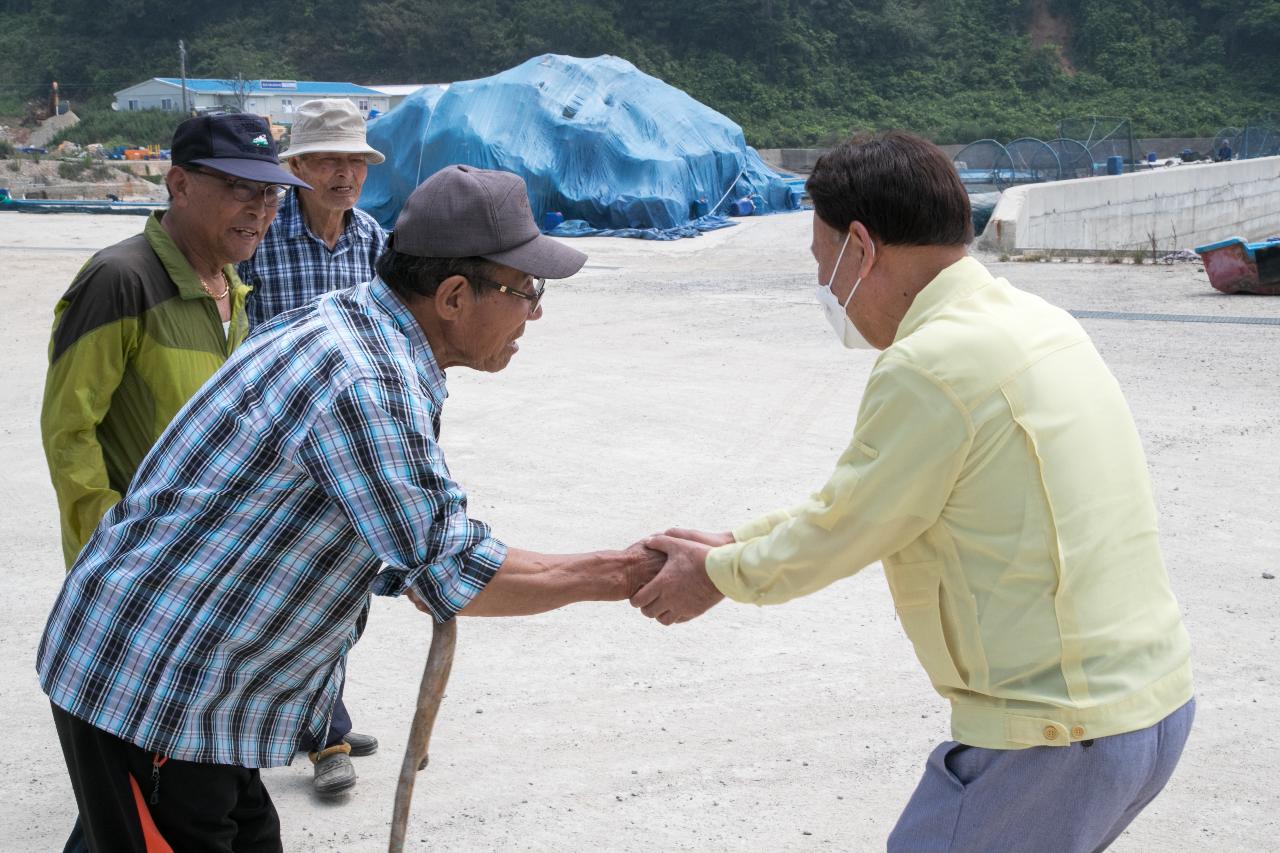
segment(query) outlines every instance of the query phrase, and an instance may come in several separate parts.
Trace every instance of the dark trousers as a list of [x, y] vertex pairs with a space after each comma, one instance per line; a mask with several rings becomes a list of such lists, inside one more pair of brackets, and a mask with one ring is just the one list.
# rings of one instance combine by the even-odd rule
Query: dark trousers
[[167, 759], [158, 770], [158, 781], [153, 775], [153, 754], [95, 727], [53, 705], [53, 715], [79, 809], [84, 838], [93, 853], [145, 853], [146, 846], [129, 775], [137, 781], [157, 829], [175, 851], [195, 853], [279, 853], [282, 849], [279, 819], [257, 769]]
[[78, 813], [76, 819], [70, 834], [63, 848], [63, 853], [90, 853]]
[[325, 741], [315, 747], [315, 752], [339, 744], [352, 729], [352, 723], [350, 715], [343, 701], [343, 689], [345, 685], [345, 681], [340, 687], [338, 696], [333, 707], [330, 724]]

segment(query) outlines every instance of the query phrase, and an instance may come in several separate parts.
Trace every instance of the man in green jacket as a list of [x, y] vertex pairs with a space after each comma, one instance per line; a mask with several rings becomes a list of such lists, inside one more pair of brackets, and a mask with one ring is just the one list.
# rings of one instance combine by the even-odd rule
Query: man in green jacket
[[235, 265], [251, 256], [269, 227], [286, 185], [307, 186], [280, 165], [266, 120], [248, 114], [190, 118], [177, 129], [172, 146], [174, 167], [166, 175], [171, 207], [149, 218], [142, 233], [100, 251], [86, 263], [56, 307], [41, 419], [43, 443], [60, 510], [64, 558], [69, 568], [106, 511], [120, 499], [138, 465], [176, 413], [247, 335], [244, 302], [248, 289], [237, 277]]
[[[59, 506], [64, 558], [69, 569], [105, 513], [121, 498], [138, 466], [179, 409], [218, 369], [248, 333], [244, 300], [249, 290], [236, 275], [235, 265], [251, 256], [269, 227], [287, 185], [310, 187], [281, 166], [266, 120], [251, 114], [195, 117], [178, 126], [172, 144], [173, 167], [166, 176], [170, 208], [149, 218], [142, 233], [101, 250], [85, 264], [56, 306], [41, 418], [42, 441]], [[67, 849], [81, 849], [78, 823]]]

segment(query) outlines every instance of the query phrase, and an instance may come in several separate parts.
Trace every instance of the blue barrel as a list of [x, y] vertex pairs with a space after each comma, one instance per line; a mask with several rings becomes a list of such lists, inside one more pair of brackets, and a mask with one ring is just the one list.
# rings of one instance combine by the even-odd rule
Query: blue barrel
[[709, 204], [705, 198], [701, 198], [691, 203], [690, 210], [691, 218], [696, 219], [707, 215], [709, 211]]
[[731, 216], [749, 216], [754, 213], [755, 207], [750, 198], [743, 198], [731, 202], [729, 206], [729, 212]]
[[548, 211], [544, 213], [542, 220], [542, 231], [547, 232], [552, 231], [564, 222], [564, 216], [562, 212], [554, 211]]
[[1124, 158], [1120, 155], [1112, 155], [1107, 157], [1106, 164], [1106, 171], [1108, 175], [1120, 175], [1124, 173]]

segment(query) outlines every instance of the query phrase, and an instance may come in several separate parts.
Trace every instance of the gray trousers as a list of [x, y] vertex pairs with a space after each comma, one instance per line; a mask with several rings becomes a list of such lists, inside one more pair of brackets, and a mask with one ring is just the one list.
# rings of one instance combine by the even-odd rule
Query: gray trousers
[[1067, 747], [1035, 747], [1019, 750], [1000, 750], [971, 747], [952, 741], [943, 742], [930, 754], [923, 777], [887, 841], [889, 853], [1021, 853], [1090, 853], [1106, 849], [1165, 785], [1179, 760], [1194, 718], [1194, 698], [1160, 722], [1140, 731], [1074, 743]]

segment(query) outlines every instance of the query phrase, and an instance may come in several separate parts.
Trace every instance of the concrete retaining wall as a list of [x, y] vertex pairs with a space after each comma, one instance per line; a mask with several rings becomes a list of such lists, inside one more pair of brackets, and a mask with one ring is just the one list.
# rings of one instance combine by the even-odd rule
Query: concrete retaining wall
[[981, 247], [1006, 252], [1057, 250], [1069, 252], [1105, 252], [1152, 248], [1153, 237], [1158, 251], [1192, 247], [1233, 236], [1257, 240], [1280, 232], [1280, 156], [1214, 164], [1176, 166], [1119, 176], [1107, 176], [1015, 187], [1005, 190], [978, 242]]
[[[1218, 140], [1213, 137], [1187, 137], [1183, 138], [1155, 138], [1135, 139], [1135, 156], [1142, 161], [1150, 151], [1156, 153], [1158, 158], [1178, 157], [1184, 149], [1189, 148], [1197, 153], [1211, 155], [1217, 147]], [[963, 144], [946, 144], [938, 146], [949, 156], [953, 158], [967, 145]], [[1044, 141], [1049, 141], [1053, 137], [1046, 137]]]
[[105, 161], [107, 165], [117, 169], [128, 171], [138, 175], [165, 175], [171, 167], [171, 160], [155, 160], [133, 161], [123, 160], [125, 161]]
[[[1139, 160], [1145, 159], [1148, 152], [1155, 152], [1160, 159], [1178, 157], [1183, 149], [1189, 148], [1202, 155], [1211, 155], [1216, 148], [1218, 140], [1213, 137], [1157, 138], [1135, 140], [1135, 152]], [[816, 161], [827, 149], [809, 148], [805, 149], [757, 149], [760, 156], [771, 166], [789, 171], [807, 174], [811, 172]], [[966, 144], [948, 144], [938, 146], [952, 159]]]
[[758, 149], [757, 152], [765, 162], [773, 168], [796, 173], [807, 174], [812, 171], [817, 159], [827, 149]]
[[40, 184], [29, 182], [11, 182], [7, 187], [12, 197], [18, 199], [58, 199], [65, 200], [88, 199], [106, 199], [109, 193], [124, 199], [140, 199], [163, 200], [168, 196], [164, 188], [141, 180], [127, 180], [118, 182]]

